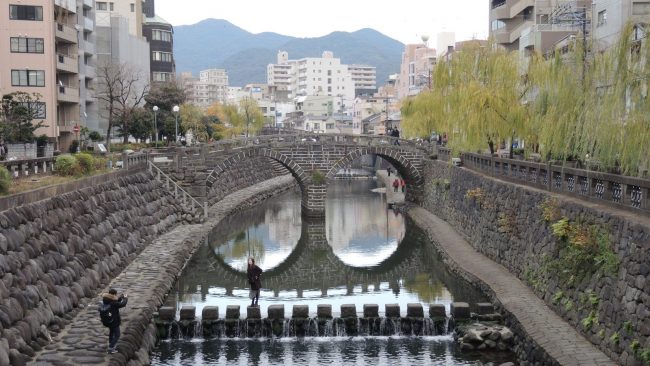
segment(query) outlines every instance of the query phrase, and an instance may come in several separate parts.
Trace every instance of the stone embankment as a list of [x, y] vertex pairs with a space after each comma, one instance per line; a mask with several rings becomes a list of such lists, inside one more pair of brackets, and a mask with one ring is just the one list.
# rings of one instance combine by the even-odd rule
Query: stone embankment
[[[547, 362], [549, 350], [561, 351], [577, 339], [593, 344], [592, 349], [599, 349], [621, 365], [642, 365], [641, 357], [644, 352], [650, 355], [650, 281], [646, 281], [650, 266], [650, 257], [642, 253], [650, 252], [650, 219], [640, 214], [636, 215], [604, 204], [598, 204], [559, 194], [503, 181], [437, 161], [427, 161], [424, 165], [425, 186], [420, 197], [422, 206], [443, 219], [448, 230], [457, 231], [456, 236], [474, 250], [502, 266], [523, 285], [522, 291], [510, 294], [506, 290], [510, 285], [495, 283], [488, 293], [503, 291], [502, 305], [510, 304], [510, 322], [521, 322], [519, 326], [508, 324], [525, 338], [519, 343], [529, 345], [519, 351], [523, 362]], [[593, 258], [593, 263], [603, 260], [618, 262], [618, 271], [608, 272], [603, 264], [595, 266], [585, 262], [591, 269], [566, 275], [567, 271], [575, 271], [579, 266], [569, 264], [569, 239], [554, 234], [553, 225], [564, 222], [584, 233], [589, 251], [585, 251], [581, 258]], [[571, 325], [569, 336], [557, 336], [564, 333], [551, 326], [538, 314], [545, 314], [547, 308], [554, 310], [554, 315]], [[570, 364], [581, 353], [571, 346], [567, 354], [554, 356], [558, 363]], [[481, 283], [493, 279], [495, 275], [476, 272], [472, 280]], [[451, 265], [474, 274], [477, 262]], [[542, 304], [528, 306], [530, 295]]]
[[108, 330], [101, 325], [98, 315], [97, 305], [99, 297], [91, 301], [74, 317], [70, 317], [70, 324], [48, 345], [35, 358], [35, 364], [80, 365], [84, 364], [143, 365], [149, 363], [149, 353], [156, 342], [156, 328], [152, 320], [154, 314], [161, 305], [187, 261], [198, 247], [206, 240], [211, 230], [225, 217], [235, 211], [256, 205], [269, 197], [294, 186], [294, 179], [285, 175], [236, 192], [210, 208], [208, 218], [203, 224], [179, 226], [156, 238], [116, 277], [111, 281], [109, 286], [129, 295], [129, 303], [122, 311], [122, 335], [117, 347], [119, 354], [106, 355]]
[[0, 213], [0, 329], [2, 336], [0, 343], [0, 365], [22, 365], [50, 343], [51, 338], [61, 332], [85, 303], [97, 294], [98, 289], [109, 283], [151, 241], [179, 223], [183, 213], [181, 206], [147, 173], [136, 173], [51, 198], [20, 206]]

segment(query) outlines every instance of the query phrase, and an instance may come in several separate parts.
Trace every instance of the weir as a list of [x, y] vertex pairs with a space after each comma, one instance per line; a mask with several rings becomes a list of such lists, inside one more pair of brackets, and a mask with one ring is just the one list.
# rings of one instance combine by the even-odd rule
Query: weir
[[340, 314], [333, 314], [331, 304], [318, 304], [316, 314], [310, 314], [308, 305], [294, 305], [291, 318], [285, 317], [284, 305], [278, 304], [268, 306], [267, 317], [262, 318], [260, 308], [251, 306], [246, 308], [246, 318], [241, 318], [240, 305], [227, 305], [224, 319], [219, 317], [219, 306], [206, 306], [200, 312], [200, 318], [195, 306], [183, 306], [178, 313], [174, 307], [161, 307], [154, 317], [159, 339], [206, 338], [334, 337], [361, 336], [432, 336], [445, 335], [454, 331], [456, 326], [478, 321], [489, 322], [496, 324], [502, 320], [501, 315], [495, 312], [492, 303], [480, 303], [475, 305], [476, 313], [470, 311], [470, 304], [462, 302], [451, 303], [451, 310], [449, 318], [444, 304], [431, 304], [425, 315], [425, 307], [418, 303], [408, 304], [405, 316], [402, 316], [399, 304], [385, 304], [383, 315], [379, 313], [379, 306], [375, 304], [364, 304], [362, 313], [357, 313], [355, 304], [341, 305]]

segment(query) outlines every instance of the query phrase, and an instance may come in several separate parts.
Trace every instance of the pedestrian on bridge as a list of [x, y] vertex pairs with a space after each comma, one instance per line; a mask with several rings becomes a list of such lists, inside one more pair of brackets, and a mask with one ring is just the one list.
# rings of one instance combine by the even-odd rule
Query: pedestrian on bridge
[[251, 301], [251, 306], [259, 306], [258, 303], [260, 292], [261, 286], [262, 288], [261, 279], [262, 269], [255, 264], [254, 258], [250, 257], [248, 260], [247, 275], [250, 286], [250, 290], [249, 294]]
[[394, 192], [398, 192], [398, 190], [400, 183], [399, 179], [396, 178], [393, 182], [393, 185], [392, 183], [394, 190]]
[[401, 177], [400, 182], [401, 192], [403, 193], [405, 192], [405, 188], [406, 184], [404, 179], [402, 178]]

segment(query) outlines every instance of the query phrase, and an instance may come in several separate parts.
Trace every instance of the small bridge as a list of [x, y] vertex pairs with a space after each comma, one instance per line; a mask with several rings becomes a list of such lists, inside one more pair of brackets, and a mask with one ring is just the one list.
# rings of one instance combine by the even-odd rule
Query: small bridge
[[212, 189], [220, 189], [216, 183], [222, 175], [227, 174], [245, 162], [254, 160], [263, 164], [273, 164], [285, 169], [295, 178], [301, 190], [303, 213], [308, 216], [323, 217], [325, 212], [325, 199], [327, 192], [327, 181], [335, 176], [340, 169], [351, 166], [353, 161], [365, 155], [377, 155], [392, 164], [407, 183], [407, 200], [414, 200], [423, 182], [422, 175], [422, 161], [429, 151], [414, 142], [400, 139], [398, 146], [396, 138], [380, 136], [336, 135], [320, 134], [292, 134], [254, 137], [247, 139], [239, 139], [223, 141], [197, 148], [181, 149], [186, 159], [174, 159], [179, 164], [199, 165], [202, 169], [200, 178], [195, 179], [202, 184], [204, 178], [206, 197]]

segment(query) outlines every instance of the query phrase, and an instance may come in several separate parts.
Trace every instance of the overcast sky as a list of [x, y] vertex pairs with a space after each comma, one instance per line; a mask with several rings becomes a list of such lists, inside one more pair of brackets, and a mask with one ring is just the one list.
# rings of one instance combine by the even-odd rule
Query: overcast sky
[[372, 28], [404, 43], [418, 43], [422, 34], [431, 36], [430, 45], [435, 48], [436, 34], [440, 32], [456, 32], [456, 41], [474, 38], [486, 38], [488, 31], [488, 1], [484, 0], [328, 0], [321, 1], [270, 0], [156, 0], [156, 13], [175, 26], [193, 24], [207, 18], [224, 19], [252, 33], [273, 32], [296, 37], [316, 37], [325, 35], [335, 31], [354, 31], [364, 28]]

